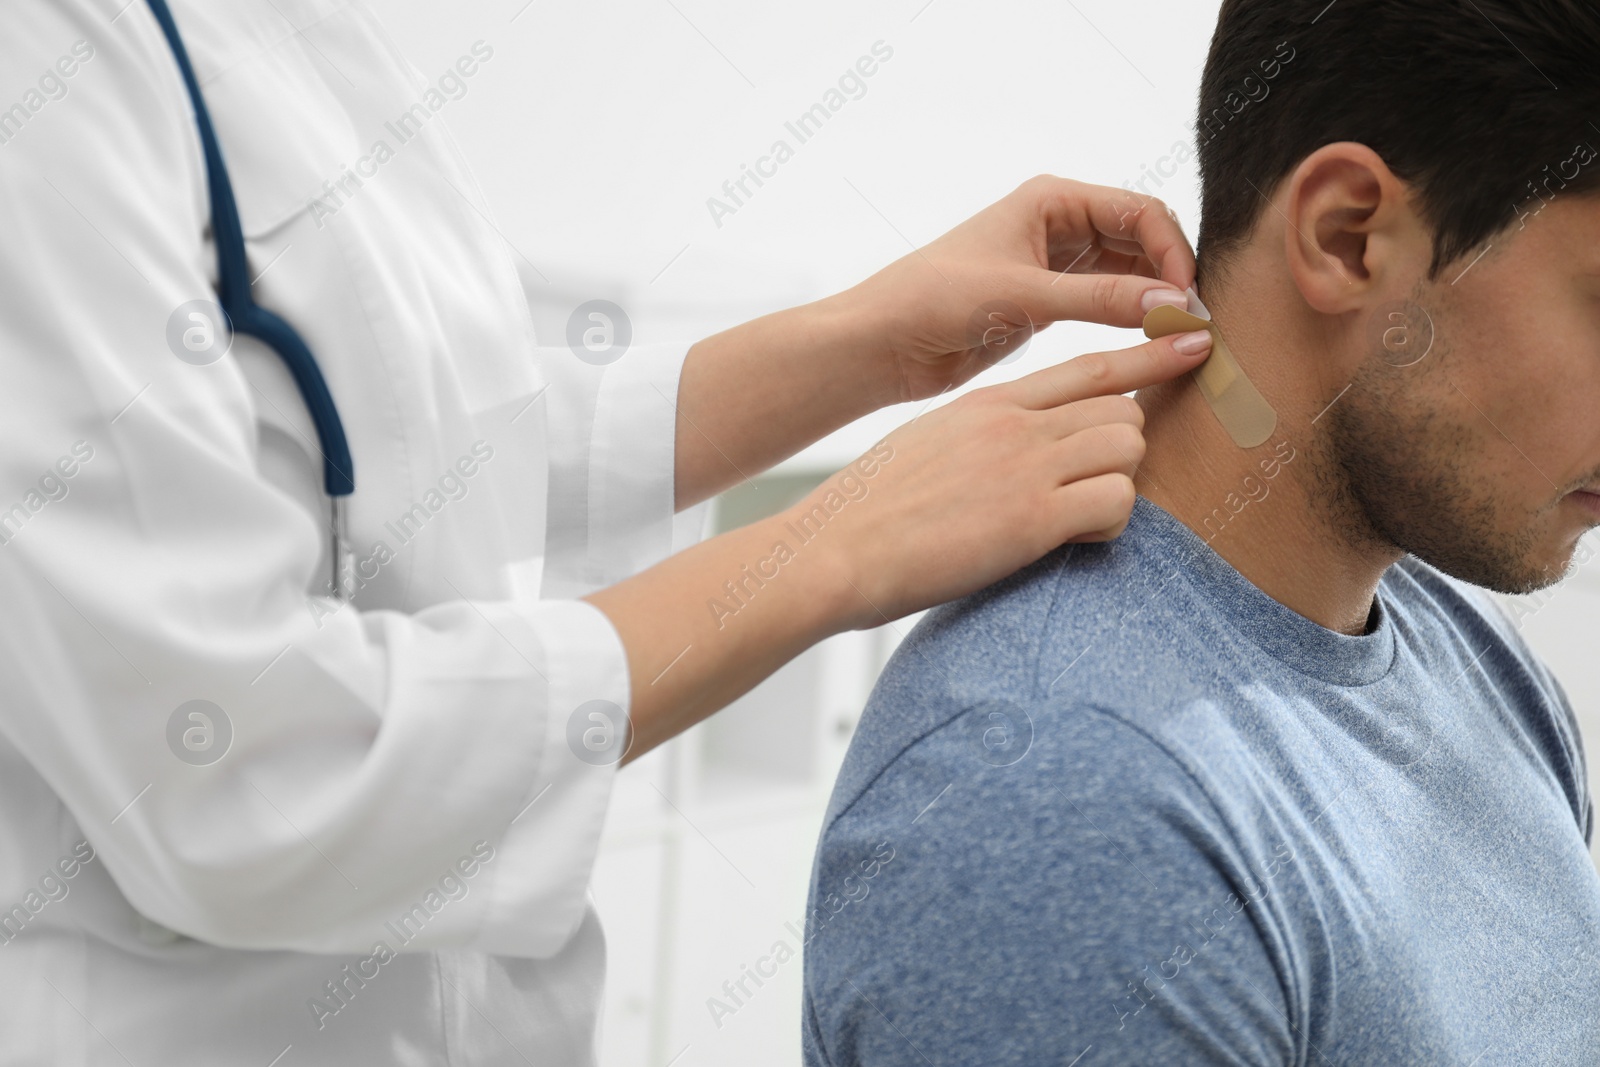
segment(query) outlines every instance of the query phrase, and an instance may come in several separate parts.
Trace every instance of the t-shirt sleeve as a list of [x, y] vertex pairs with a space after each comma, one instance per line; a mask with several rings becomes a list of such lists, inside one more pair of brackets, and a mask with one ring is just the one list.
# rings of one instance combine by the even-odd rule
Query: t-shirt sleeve
[[[1190, 774], [1142, 731], [1096, 710], [1070, 709], [995, 721], [981, 705], [910, 746], [824, 828], [813, 879], [807, 936], [803, 1041], [808, 1065], [836, 1067], [1156, 1063], [1273, 1065], [1308, 1062], [1309, 1053], [1295, 1017], [1290, 954], [1272, 916], [1274, 866], [1259, 870], [1243, 861], [1216, 806]], [[985, 731], [1025, 728], [1033, 739], [1020, 761], [1002, 766], [1016, 748], [985, 746]]]

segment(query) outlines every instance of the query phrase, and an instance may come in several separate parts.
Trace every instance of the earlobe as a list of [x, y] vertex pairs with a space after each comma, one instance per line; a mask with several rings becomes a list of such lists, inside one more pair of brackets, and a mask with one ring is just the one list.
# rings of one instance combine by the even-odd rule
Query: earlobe
[[1308, 304], [1322, 313], [1336, 315], [1361, 307], [1375, 289], [1384, 289], [1389, 277], [1409, 263], [1419, 236], [1426, 244], [1426, 228], [1419, 225], [1405, 186], [1371, 148], [1351, 141], [1326, 145], [1305, 159], [1285, 183], [1281, 207], [1289, 224], [1285, 229], [1286, 258], [1296, 283]]

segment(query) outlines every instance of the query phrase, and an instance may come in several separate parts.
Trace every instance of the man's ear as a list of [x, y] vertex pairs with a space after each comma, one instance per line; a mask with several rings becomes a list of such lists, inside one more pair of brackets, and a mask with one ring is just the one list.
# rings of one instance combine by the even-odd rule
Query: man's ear
[[1357, 142], [1338, 142], [1321, 147], [1300, 164], [1282, 188], [1282, 209], [1289, 224], [1285, 232], [1286, 258], [1295, 282], [1309, 305], [1323, 314], [1338, 315], [1369, 304], [1374, 294], [1391, 290], [1397, 277], [1408, 281], [1427, 271], [1432, 253], [1430, 232], [1417, 212], [1406, 184], [1399, 180], [1376, 152]]

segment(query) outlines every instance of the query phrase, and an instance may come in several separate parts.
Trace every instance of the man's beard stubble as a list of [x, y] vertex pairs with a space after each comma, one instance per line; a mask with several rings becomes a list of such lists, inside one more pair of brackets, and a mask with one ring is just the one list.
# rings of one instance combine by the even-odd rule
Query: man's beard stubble
[[1375, 357], [1363, 365], [1345, 396], [1329, 411], [1312, 463], [1317, 488], [1324, 496], [1334, 533], [1355, 545], [1409, 553], [1457, 579], [1507, 594], [1523, 594], [1552, 585], [1564, 578], [1569, 560], [1539, 559], [1535, 520], [1559, 505], [1560, 497], [1533, 515], [1512, 515], [1473, 473], [1479, 443], [1465, 427], [1450, 422], [1446, 413], [1426, 403], [1424, 383], [1436, 387], [1444, 370], [1438, 364], [1419, 376], [1416, 367], [1396, 368]]

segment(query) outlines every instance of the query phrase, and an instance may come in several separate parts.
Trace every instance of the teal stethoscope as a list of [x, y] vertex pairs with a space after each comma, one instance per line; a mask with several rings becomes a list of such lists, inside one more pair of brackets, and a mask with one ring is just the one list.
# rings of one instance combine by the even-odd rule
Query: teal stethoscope
[[316, 429], [323, 461], [324, 488], [331, 502], [332, 550], [331, 590], [337, 598], [348, 594], [345, 563], [349, 544], [345, 503], [354, 490], [353, 466], [345, 431], [327, 383], [309, 346], [285, 319], [253, 302], [243, 231], [230, 179], [192, 64], [166, 0], [148, 0], [149, 7], [165, 34], [187, 87], [204, 152], [211, 205], [212, 230], [218, 257], [218, 296], [234, 333], [258, 338], [281, 358], [296, 383]]

